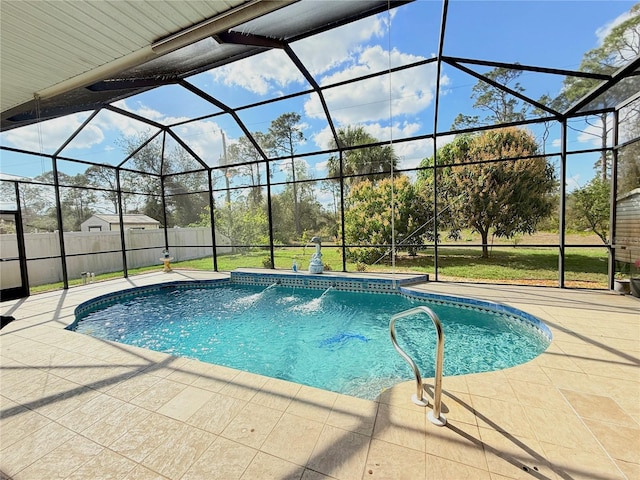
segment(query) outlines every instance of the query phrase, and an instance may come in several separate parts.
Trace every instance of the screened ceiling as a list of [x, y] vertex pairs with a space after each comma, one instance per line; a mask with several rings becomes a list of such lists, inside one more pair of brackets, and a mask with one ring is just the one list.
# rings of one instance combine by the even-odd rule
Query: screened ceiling
[[[308, 157], [310, 167], [319, 171], [338, 142], [336, 130], [351, 125], [362, 126], [380, 142], [395, 142], [400, 157], [399, 168], [413, 168], [434, 149], [421, 140], [439, 138], [440, 146], [466, 125], [459, 118], [475, 120], [475, 128], [503, 123], [500, 114], [478, 107], [479, 88], [488, 87], [501, 91], [502, 101], [518, 111], [518, 123], [527, 123], [544, 143], [544, 153], [560, 153], [561, 122], [566, 121], [570, 131], [565, 142], [569, 150], [590, 149], [590, 124], [583, 119], [589, 113], [612, 111], [635, 97], [639, 90], [637, 44], [620, 51], [613, 68], [601, 72], [589, 65], [585, 54], [599, 47], [610, 30], [633, 15], [633, 2], [589, 2], [589, 10], [578, 2], [356, 1], [200, 2], [88, 2], [80, 9], [76, 2], [2, 2], [2, 174], [29, 177], [42, 174], [11, 155], [16, 150], [127, 168], [127, 155], [119, 145], [123, 136], [147, 140], [162, 131], [191, 158], [193, 168], [214, 168], [223, 162], [225, 148], [244, 136], [252, 140], [256, 132], [265, 132], [273, 120], [287, 112], [299, 113], [306, 140], [295, 153]], [[566, 86], [577, 82], [584, 86], [581, 95], [570, 98], [562, 94]], [[269, 157], [253, 140], [260, 157]], [[509, 74], [495, 76], [501, 68]]]

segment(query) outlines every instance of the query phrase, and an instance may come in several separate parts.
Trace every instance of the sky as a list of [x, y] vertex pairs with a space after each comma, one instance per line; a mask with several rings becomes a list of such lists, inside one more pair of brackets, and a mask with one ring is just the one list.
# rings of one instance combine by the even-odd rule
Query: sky
[[[618, 0], [592, 1], [452, 1], [449, 6], [443, 55], [573, 70], [578, 68], [585, 52], [599, 46], [611, 28], [625, 19], [634, 2]], [[291, 47], [320, 85], [332, 85], [348, 79], [431, 58], [437, 55], [442, 2], [430, 0], [418, 1], [295, 43]], [[414, 135], [426, 135], [434, 132], [436, 63], [430, 63], [418, 68], [325, 90], [325, 99], [337, 128], [358, 124], [380, 141], [396, 142]], [[231, 107], [247, 105], [310, 88], [305, 79], [282, 51], [274, 50], [191, 77], [187, 80]], [[123, 160], [122, 138], [155, 132], [147, 126], [127, 117], [103, 110], [62, 152], [62, 156], [115, 165]], [[299, 154], [331, 148], [331, 132], [318, 97], [313, 94], [237, 112], [249, 131], [266, 132], [272, 120], [285, 112], [299, 113], [305, 141], [296, 148]], [[214, 113], [219, 110], [191, 93], [175, 86], [166, 86], [118, 102], [117, 106], [168, 125]], [[83, 123], [90, 111], [0, 133], [0, 145], [52, 154]], [[209, 165], [218, 165], [223, 155], [223, 133], [227, 146], [238, 141], [243, 132], [228, 114], [173, 128]], [[485, 116], [485, 112], [474, 110], [471, 94], [476, 78], [445, 64], [441, 73], [438, 131], [447, 131], [458, 113]], [[50, 160], [0, 151], [0, 174], [34, 177], [52, 169]], [[561, 90], [563, 77], [524, 72], [518, 80], [527, 94], [536, 99], [545, 93], [556, 97]], [[570, 155], [567, 169], [569, 190], [585, 184], [594, 174], [593, 165], [598, 155]], [[400, 160], [399, 168], [413, 168], [432, 153], [430, 143], [423, 141], [393, 143]], [[600, 146], [593, 128], [581, 121], [570, 123], [568, 149], [581, 150]], [[326, 175], [327, 154], [305, 157], [308, 174], [320, 180]], [[552, 127], [544, 144], [544, 152], [558, 154], [560, 146], [560, 128]], [[61, 162], [61, 172], [75, 174], [87, 167]], [[285, 180], [288, 166], [284, 163], [274, 180]], [[542, 142], [543, 132], [538, 127], [531, 132]], [[469, 66], [481, 73], [488, 71], [486, 67]]]

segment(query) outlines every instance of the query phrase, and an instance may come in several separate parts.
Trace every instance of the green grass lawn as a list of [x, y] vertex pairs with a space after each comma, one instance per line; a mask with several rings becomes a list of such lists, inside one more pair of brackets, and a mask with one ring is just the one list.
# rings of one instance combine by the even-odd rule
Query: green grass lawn
[[[524, 280], [526, 284], [536, 281], [558, 282], [558, 251], [556, 247], [544, 248], [501, 247], [492, 249], [490, 258], [481, 258], [481, 248], [462, 248], [440, 247], [439, 252], [439, 275], [444, 278], [476, 280], [490, 280], [495, 282]], [[576, 253], [568, 252], [565, 258], [565, 281], [592, 284], [594, 288], [607, 288], [607, 251], [603, 248], [576, 248]], [[412, 258], [402, 251], [396, 258], [395, 268], [386, 261], [381, 261], [375, 265], [366, 267], [366, 271], [375, 272], [385, 272], [398, 271], [407, 272], [434, 273], [433, 256], [424, 253]], [[249, 252], [240, 254], [226, 255], [218, 257], [218, 270], [229, 271], [242, 267], [253, 268], [264, 268], [263, 260], [268, 260], [268, 252]], [[293, 247], [274, 249], [275, 265], [276, 269], [290, 269], [295, 256], [300, 271], [306, 270], [313, 250]], [[342, 271], [342, 262], [341, 249], [330, 246], [322, 248], [323, 262], [333, 270]], [[175, 263], [176, 268], [212, 269], [212, 260], [209, 258]], [[356, 271], [356, 263], [347, 262], [347, 271]]]
[[[543, 248], [506, 247], [502, 246], [492, 248], [490, 258], [481, 258], [481, 249], [468, 247], [439, 247], [439, 279], [444, 280], [458, 280], [484, 282], [547, 285], [558, 285], [558, 247]], [[565, 268], [565, 279], [567, 286], [597, 288], [607, 288], [607, 250], [603, 248], [567, 248]], [[386, 259], [374, 265], [366, 265], [366, 272], [410, 272], [434, 274], [433, 256], [426, 252], [413, 257], [401, 251], [396, 258], [395, 268]], [[231, 271], [237, 268], [264, 268], [269, 256], [268, 249], [218, 256], [218, 271]], [[274, 249], [275, 269], [290, 270], [295, 256], [300, 271], [306, 271], [315, 248], [311, 247], [279, 247]], [[322, 257], [326, 270], [342, 271], [342, 256], [340, 247], [327, 245], [322, 248]], [[213, 261], [211, 257], [171, 263], [173, 268], [213, 271]], [[162, 270], [162, 264], [128, 270], [130, 275]], [[30, 288], [33, 293], [63, 288], [62, 282]], [[122, 277], [122, 271], [96, 275], [96, 281]], [[357, 271], [357, 265], [352, 262], [347, 262], [347, 271]], [[82, 284], [81, 278], [68, 281], [71, 286]]]

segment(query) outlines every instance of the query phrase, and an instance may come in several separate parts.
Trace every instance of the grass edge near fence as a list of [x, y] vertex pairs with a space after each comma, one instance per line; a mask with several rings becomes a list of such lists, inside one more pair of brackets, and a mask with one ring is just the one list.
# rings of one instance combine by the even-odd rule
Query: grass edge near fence
[[[439, 247], [439, 279], [446, 281], [459, 281], [475, 283], [501, 283], [531, 285], [547, 284], [551, 286], [558, 281], [557, 264], [557, 247], [538, 247], [534, 248], [501, 246], [492, 248], [492, 257], [483, 260], [479, 254], [480, 249], [458, 247], [448, 249], [457, 254], [448, 254], [447, 247]], [[607, 260], [602, 248], [587, 248], [581, 248], [581, 255], [568, 255], [566, 263], [569, 267], [565, 272], [565, 280], [569, 286], [573, 285], [582, 288], [607, 288]], [[384, 262], [365, 268], [368, 273], [416, 273], [433, 275], [432, 257], [423, 254], [413, 258], [405, 253], [398, 256], [394, 266]], [[269, 251], [255, 251], [218, 256], [218, 271], [231, 271], [237, 268], [265, 268], [265, 260], [269, 260]], [[314, 249], [307, 247], [275, 247], [274, 252], [275, 270], [289, 270], [295, 257], [300, 271], [305, 271]], [[210, 256], [198, 259], [172, 262], [172, 268], [206, 271], [213, 271], [213, 260]], [[327, 270], [342, 272], [341, 248], [333, 246], [325, 246], [322, 251]], [[63, 288], [63, 281], [29, 288], [32, 294], [55, 290]], [[162, 264], [128, 269], [129, 276], [162, 270]], [[95, 281], [98, 282], [123, 277], [123, 271], [96, 274]], [[359, 265], [347, 261], [347, 271], [356, 272]], [[69, 279], [69, 286], [83, 285], [82, 279]]]

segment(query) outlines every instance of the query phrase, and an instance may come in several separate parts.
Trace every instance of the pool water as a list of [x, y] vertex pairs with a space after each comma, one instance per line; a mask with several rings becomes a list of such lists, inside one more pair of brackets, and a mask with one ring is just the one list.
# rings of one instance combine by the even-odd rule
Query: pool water
[[[434, 303], [393, 293], [355, 293], [329, 289], [325, 291], [278, 286], [227, 285], [196, 288], [165, 287], [154, 292], [121, 298], [79, 316], [70, 329], [96, 337], [217, 364], [373, 400], [385, 388], [413, 378], [411, 370], [394, 349], [389, 337], [389, 321], [394, 314], [419, 305], [427, 305], [437, 313], [442, 323], [445, 337], [444, 376], [496, 370], [527, 362], [544, 351], [550, 343], [548, 337], [531, 323], [506, 313], [438, 301]], [[434, 377], [436, 334], [429, 316], [419, 315], [398, 320], [396, 329], [399, 345], [417, 362], [424, 378]]]

